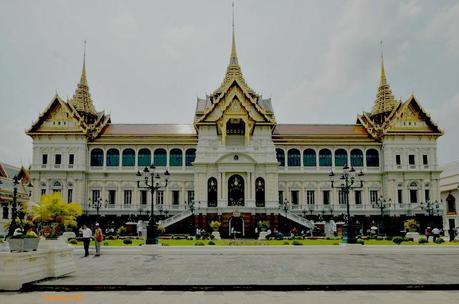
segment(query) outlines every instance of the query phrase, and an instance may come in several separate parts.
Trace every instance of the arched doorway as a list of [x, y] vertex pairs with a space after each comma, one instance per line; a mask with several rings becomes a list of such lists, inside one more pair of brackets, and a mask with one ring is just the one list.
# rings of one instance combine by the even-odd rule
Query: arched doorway
[[229, 223], [229, 229], [228, 233], [230, 237], [231, 238], [236, 237], [243, 237], [245, 236], [244, 221], [242, 217], [234, 217], [234, 216], [230, 218]]
[[229, 178], [228, 183], [228, 206], [244, 206], [244, 179], [239, 175], [234, 175]]

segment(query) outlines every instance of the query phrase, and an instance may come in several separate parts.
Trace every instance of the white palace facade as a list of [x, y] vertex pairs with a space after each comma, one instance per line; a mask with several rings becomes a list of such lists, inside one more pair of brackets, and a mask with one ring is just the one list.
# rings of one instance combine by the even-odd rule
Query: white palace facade
[[386, 200], [385, 214], [390, 216], [392, 229], [399, 231], [404, 217], [416, 216], [423, 220], [425, 203], [440, 201], [439, 177], [440, 173], [437, 161], [437, 138], [443, 134], [413, 94], [405, 101], [395, 99], [388, 84], [382, 61], [379, 87], [372, 109], [357, 116], [355, 124], [281, 124], [276, 121], [271, 99], [266, 99], [254, 91], [245, 81], [238, 60], [233, 32], [231, 55], [223, 82], [214, 92], [197, 101], [194, 120], [191, 124], [129, 124], [113, 123], [110, 115], [96, 111], [89, 90], [84, 62], [80, 81], [72, 98], [65, 100], [56, 95], [26, 133], [33, 138], [33, 162], [31, 168], [32, 200], [37, 202], [42, 194], [61, 192], [64, 200], [80, 203], [88, 216], [97, 214], [92, 202], [101, 201], [100, 213], [106, 221], [114, 222], [147, 215], [151, 200], [150, 193], [136, 187], [136, 172], [153, 163], [159, 173], [168, 169], [170, 173], [168, 186], [154, 194], [155, 212], [173, 232], [192, 225], [206, 229], [210, 220], [221, 219], [223, 235], [233, 226], [244, 236], [250, 236], [259, 220], [269, 220], [273, 228], [286, 229], [288, 224], [310, 226], [311, 221], [318, 222], [333, 218], [339, 222], [346, 209], [345, 199], [338, 189], [332, 189], [329, 175], [330, 171], [341, 172], [345, 164], [363, 172], [363, 188], [351, 192], [349, 198], [351, 214], [367, 227], [382, 213], [376, 204]]

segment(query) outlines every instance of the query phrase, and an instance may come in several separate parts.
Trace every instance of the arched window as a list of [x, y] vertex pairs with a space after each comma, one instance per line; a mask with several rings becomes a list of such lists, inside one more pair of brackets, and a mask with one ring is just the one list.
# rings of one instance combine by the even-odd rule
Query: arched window
[[263, 178], [260, 177], [255, 180], [255, 189], [256, 207], [265, 207], [265, 182]]
[[167, 153], [165, 149], [159, 148], [161, 149], [156, 149], [154, 152], [154, 165], [157, 166], [166, 166], [167, 164]]
[[277, 161], [278, 161], [280, 166], [285, 166], [285, 154], [283, 150], [281, 149], [276, 149], [276, 155]]
[[369, 149], [366, 153], [366, 159], [367, 167], [379, 167], [379, 154], [377, 150], [373, 149]]
[[301, 165], [301, 158], [300, 151], [296, 149], [291, 149], [289, 150], [288, 151], [288, 166], [291, 166], [296, 167]]
[[104, 154], [102, 149], [98, 148], [91, 150], [90, 163], [90, 165], [93, 166], [103, 166], [104, 160]]
[[217, 207], [217, 191], [218, 187], [216, 178], [212, 177], [208, 179], [208, 186], [207, 197], [208, 207]]
[[315, 150], [311, 149], [305, 149], [303, 153], [303, 165], [307, 167], [315, 167], [316, 165], [316, 154]]
[[228, 206], [244, 206], [245, 203], [244, 180], [240, 175], [232, 175], [228, 180]]
[[120, 166], [119, 165], [119, 160], [120, 156], [119, 155], [119, 151], [116, 149], [112, 148], [107, 151], [107, 158], [106, 162], [107, 166], [112, 167]]
[[192, 164], [195, 160], [196, 154], [196, 149], [192, 148], [188, 149], [187, 148], [185, 155], [185, 165], [188, 166], [192, 166]]
[[319, 166], [322, 167], [331, 167], [332, 165], [332, 154], [330, 150], [328, 149], [321, 149], [319, 152]]
[[149, 149], [143, 148], [144, 149], [140, 149], [138, 153], [138, 166], [149, 166], [152, 164], [151, 159], [151, 153]]
[[169, 165], [172, 166], [182, 166], [183, 161], [182, 160], [182, 151], [179, 149], [175, 148], [170, 151], [170, 158]]
[[122, 157], [122, 166], [128, 166], [128, 167], [136, 165], [135, 164], [135, 152], [134, 150], [129, 148], [130, 149], [127, 149], [123, 150]]
[[343, 167], [347, 165], [347, 151], [343, 149], [339, 149], [335, 151], [335, 166], [338, 167]]
[[452, 213], [456, 212], [456, 200], [454, 196], [450, 193], [449, 193], [446, 199], [447, 205], [447, 212]]
[[62, 184], [58, 181], [54, 182], [54, 183], [52, 187], [53, 193], [59, 192], [60, 194], [62, 191]]
[[363, 153], [361, 150], [357, 149], [353, 149], [351, 152], [351, 166], [354, 167], [362, 167], [363, 165]]

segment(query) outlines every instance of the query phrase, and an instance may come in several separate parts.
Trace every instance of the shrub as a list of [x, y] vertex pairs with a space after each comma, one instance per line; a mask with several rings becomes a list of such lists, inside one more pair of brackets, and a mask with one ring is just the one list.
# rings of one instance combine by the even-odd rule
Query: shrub
[[270, 226], [270, 222], [266, 220], [262, 221], [261, 220], [258, 224], [259, 229], [262, 231], [266, 231]]
[[69, 242], [70, 244], [77, 245], [78, 243], [78, 241], [77, 240], [73, 238], [74, 239], [70, 239]]
[[212, 240], [216, 239], [215, 238], [215, 237], [212, 233], [210, 236], [211, 241]]
[[127, 232], [127, 228], [123, 226], [122, 226], [118, 228], [117, 233], [119, 235], [125, 235]]
[[297, 240], [293, 240], [295, 241], [292, 241], [292, 245], [299, 246], [303, 244], [299, 241]]
[[113, 240], [116, 238], [112, 235], [111, 235], [106, 238], [109, 240]]
[[162, 234], [165, 233], [166, 229], [163, 225], [158, 225], [157, 228], [158, 232]]
[[289, 245], [291, 244], [287, 241], [285, 241], [284, 240], [283, 245]]
[[365, 244], [364, 240], [359, 238], [358, 240], [357, 238], [357, 244], [365, 245], [363, 244]]
[[209, 225], [210, 227], [210, 229], [211, 227], [213, 231], [218, 231], [221, 225], [221, 222], [217, 221], [211, 221]]
[[392, 239], [392, 240], [395, 244], [400, 245], [405, 239], [403, 237], [397, 236]]
[[428, 241], [425, 237], [421, 237], [418, 239], [418, 243], [420, 244], [424, 244], [428, 243]]
[[437, 238], [435, 242], [437, 244], [441, 244], [445, 242], [443, 238]]
[[411, 232], [417, 232], [419, 229], [419, 223], [414, 219], [409, 219], [404, 221], [404, 228], [410, 231]]
[[389, 241], [393, 239], [393, 237], [391, 236], [387, 236], [386, 235], [385, 240], [389, 240]]
[[205, 246], [205, 243], [201, 241], [198, 241], [197, 243], [196, 241], [194, 245], [197, 246]]
[[29, 231], [25, 234], [24, 238], [38, 238], [37, 232], [36, 234], [34, 231]]
[[123, 244], [129, 245], [132, 244], [132, 240], [128, 238], [123, 240]]
[[405, 237], [404, 240], [404, 241], [409, 242], [414, 242], [414, 239], [413, 238], [409, 238]]
[[213, 242], [212, 240], [208, 242], [208, 245], [216, 245], [214, 241]]
[[108, 246], [109, 244], [109, 242], [105, 241], [103, 243], [104, 246]]
[[382, 240], [385, 238], [382, 236], [378, 236], [377, 235], [376, 240]]

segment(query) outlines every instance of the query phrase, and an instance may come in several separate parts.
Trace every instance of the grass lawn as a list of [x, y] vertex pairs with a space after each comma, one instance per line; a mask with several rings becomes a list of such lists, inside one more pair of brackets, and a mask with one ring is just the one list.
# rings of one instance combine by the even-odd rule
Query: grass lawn
[[[214, 240], [215, 246], [273, 246], [294, 245], [292, 240], [252, 240], [240, 239], [238, 240]], [[195, 246], [196, 243], [202, 243], [206, 246], [208, 246], [209, 240], [185, 240], [163, 239], [159, 242], [164, 246]], [[339, 245], [341, 240], [333, 240], [319, 239], [317, 240], [295, 240], [295, 243], [307, 246], [322, 245]], [[144, 239], [132, 239], [132, 244], [124, 244], [122, 240], [106, 240], [101, 244], [104, 246], [138, 246], [146, 244]], [[365, 240], [365, 245], [392, 245], [397, 246], [390, 240]], [[453, 242], [446, 242], [440, 245], [442, 246], [447, 245], [459, 245], [459, 241]], [[402, 242], [402, 245], [419, 245], [417, 242]], [[438, 246], [438, 244], [430, 243], [422, 245], [429, 246]], [[83, 242], [78, 242], [75, 246], [83, 246]], [[94, 241], [91, 241], [90, 246], [94, 246]]]

